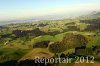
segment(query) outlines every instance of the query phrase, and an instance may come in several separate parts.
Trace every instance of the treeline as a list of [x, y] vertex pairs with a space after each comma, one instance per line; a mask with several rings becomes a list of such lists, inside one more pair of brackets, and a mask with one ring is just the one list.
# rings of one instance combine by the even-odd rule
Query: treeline
[[[51, 32], [47, 32], [47, 33], [43, 31], [42, 31], [38, 28], [31, 30], [13, 30], [11, 34], [8, 34], [0, 35], [1, 37], [0, 38], [11, 38], [16, 37], [17, 38], [24, 37], [28, 36], [26, 37], [34, 36], [47, 35], [52, 35], [53, 36], [62, 32], [57, 31]], [[15, 36], [12, 36], [13, 35]]]
[[70, 31], [80, 31], [80, 28], [77, 28], [77, 26], [68, 26], [67, 29], [62, 30], [65, 32]]
[[35, 28], [37, 29], [29, 30], [15, 30], [11, 33], [13, 34], [17, 37], [21, 37], [30, 36], [34, 36], [45, 35], [45, 32], [39, 30], [39, 28]]
[[80, 20], [80, 22], [84, 23], [89, 24], [85, 30], [83, 31], [95, 31], [100, 30], [100, 19], [93, 19], [89, 20]]

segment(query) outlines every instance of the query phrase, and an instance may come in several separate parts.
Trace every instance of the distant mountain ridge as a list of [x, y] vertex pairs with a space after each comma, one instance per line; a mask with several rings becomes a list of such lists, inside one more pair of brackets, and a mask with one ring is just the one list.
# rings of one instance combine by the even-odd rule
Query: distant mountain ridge
[[100, 11], [94, 11], [90, 13], [87, 13], [89, 14], [79, 16], [78, 19], [89, 19], [100, 18]]
[[17, 23], [30, 22], [35, 22], [33, 21], [37, 22], [40, 21], [44, 20], [42, 21], [47, 20], [56, 20], [69, 19], [77, 18], [80, 19], [85, 19], [89, 18], [89, 19], [93, 18], [97, 18], [100, 17], [100, 11], [93, 11], [93, 12], [86, 14], [88, 15], [84, 14], [86, 15], [81, 15], [77, 17], [72, 17], [68, 18], [70, 17], [63, 18], [59, 17], [58, 19], [58, 16], [53, 17], [55, 18], [51, 17], [48, 17], [48, 19], [46, 15], [46, 17], [42, 17], [32, 18], [20, 19], [16, 20], [2, 21], [1, 20], [0, 25], [4, 25], [14, 23], [14, 24]]
[[94, 11], [87, 15], [88, 16], [95, 17], [99, 17], [100, 16], [100, 12], [96, 11]]

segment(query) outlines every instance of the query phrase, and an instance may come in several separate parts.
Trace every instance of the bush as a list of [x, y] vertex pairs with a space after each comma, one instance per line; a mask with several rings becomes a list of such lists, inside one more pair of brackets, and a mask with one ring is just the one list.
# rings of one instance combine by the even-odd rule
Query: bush
[[47, 48], [50, 41], [44, 41], [36, 43], [33, 45], [33, 48]]
[[64, 44], [61, 44], [61, 42], [56, 42], [52, 44], [49, 46], [49, 51], [53, 53], [60, 53], [66, 50], [66, 48]]
[[64, 45], [69, 49], [75, 48], [78, 47], [86, 46], [86, 45], [88, 42], [87, 38], [86, 38], [82, 35], [78, 34], [74, 35], [76, 34], [69, 34], [65, 35], [65, 36], [61, 42], [62, 44], [66, 44]]

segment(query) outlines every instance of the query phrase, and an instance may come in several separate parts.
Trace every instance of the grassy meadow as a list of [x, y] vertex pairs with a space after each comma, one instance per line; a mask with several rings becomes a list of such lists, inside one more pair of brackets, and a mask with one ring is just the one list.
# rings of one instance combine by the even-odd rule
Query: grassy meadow
[[[85, 18], [83, 19], [79, 18], [77, 19], [73, 19], [55, 20], [49, 20], [36, 22], [26, 23], [8, 24], [9, 25], [0, 26], [0, 63], [2, 63], [13, 60], [20, 61], [18, 62], [22, 61], [27, 60], [25, 59], [31, 60], [35, 58], [35, 56], [39, 56], [41, 58], [46, 57], [44, 58], [59, 57], [63, 54], [66, 56], [72, 57], [73, 59], [74, 60], [75, 60], [72, 56], [91, 56], [91, 55], [94, 56], [95, 59], [94, 60], [95, 63], [94, 64], [88, 63], [90, 64], [86, 64], [85, 61], [83, 64], [79, 63], [79, 64], [74, 63], [75, 61], [71, 62], [73, 63], [62, 64], [58, 63], [56, 66], [89, 66], [99, 66], [100, 62], [99, 58], [100, 60], [100, 18], [88, 19], [90, 18], [86, 19]], [[81, 35], [80, 37], [81, 34], [84, 38], [85, 37], [84, 41], [86, 40], [89, 42], [83, 42], [80, 40], [78, 39], [81, 39]], [[63, 43], [68, 45], [64, 45], [64, 48], [67, 47], [64, 51], [61, 51], [58, 47], [60, 46], [58, 45], [62, 45], [59, 47], [63, 50]], [[54, 52], [49, 49], [50, 48], [56, 50], [57, 48], [57, 53], [56, 51]], [[81, 50], [84, 51], [89, 52], [87, 53], [82, 53]], [[82, 46], [76, 44], [79, 44], [79, 42], [83, 44]], [[68, 44], [73, 44], [71, 46], [73, 48], [68, 47], [70, 46], [70, 45]], [[82, 47], [85, 46], [85, 48], [83, 49], [80, 47]], [[66, 35], [66, 41], [64, 38]], [[80, 49], [75, 50], [77, 49], [75, 48], [80, 48]], [[55, 64], [52, 64], [52, 66], [54, 66]], [[50, 46], [53, 45], [54, 43], [54, 46]], [[87, 50], [90, 49], [91, 51]], [[76, 40], [75, 42], [73, 41]], [[93, 53], [88, 53], [91, 52]], [[58, 43], [62, 43], [60, 44]], [[75, 47], [74, 45], [75, 43]], [[54, 47], [55, 45], [56, 47]], [[77, 50], [77, 54], [76, 52]], [[70, 35], [71, 34], [73, 35]], [[78, 36], [75, 36], [76, 35]], [[71, 37], [73, 38], [70, 38]], [[56, 45], [57, 43], [57, 46]]]

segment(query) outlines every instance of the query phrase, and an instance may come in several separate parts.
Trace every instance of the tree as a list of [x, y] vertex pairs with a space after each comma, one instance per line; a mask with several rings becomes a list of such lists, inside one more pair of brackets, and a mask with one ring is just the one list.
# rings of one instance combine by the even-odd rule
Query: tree
[[63, 43], [62, 45], [61, 42], [55, 42], [56, 43], [52, 43], [50, 46], [49, 44], [49, 51], [56, 54], [56, 53], [60, 53], [66, 50], [66, 48]]
[[27, 31], [19, 30], [15, 30], [11, 33], [13, 34], [17, 37], [23, 37], [28, 35], [28, 32]]
[[50, 41], [40, 41], [42, 42], [35, 43], [33, 46], [33, 48], [47, 48], [49, 44]]
[[65, 35], [65, 36], [61, 42], [61, 43], [65, 45], [67, 49], [69, 49], [79, 47], [86, 46], [86, 45], [88, 42], [87, 38], [82, 35], [78, 34], [74, 35], [76, 34], [69, 34]]

